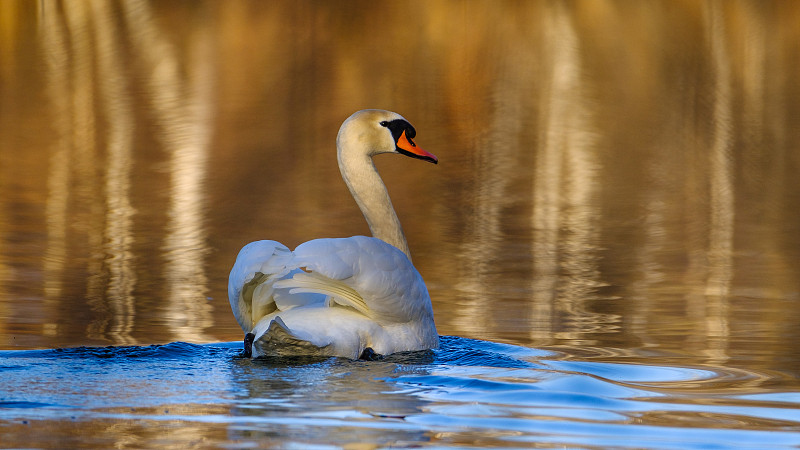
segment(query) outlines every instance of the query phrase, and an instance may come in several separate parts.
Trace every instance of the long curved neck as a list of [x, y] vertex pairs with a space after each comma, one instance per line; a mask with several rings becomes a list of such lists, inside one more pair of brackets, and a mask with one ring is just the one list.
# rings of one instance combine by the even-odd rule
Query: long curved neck
[[359, 152], [348, 152], [340, 148], [338, 154], [339, 167], [343, 178], [366, 220], [373, 236], [396, 247], [402, 251], [411, 259], [410, 252], [399, 220], [394, 209], [385, 186], [376, 169], [370, 156]]

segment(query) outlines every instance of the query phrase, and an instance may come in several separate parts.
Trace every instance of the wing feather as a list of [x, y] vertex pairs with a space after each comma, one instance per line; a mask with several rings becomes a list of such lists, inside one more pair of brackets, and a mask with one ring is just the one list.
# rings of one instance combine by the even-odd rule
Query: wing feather
[[274, 283], [275, 287], [289, 289], [289, 294], [308, 293], [312, 293], [321, 294], [329, 296], [339, 305], [352, 307], [363, 314], [369, 316], [369, 308], [363, 297], [354, 289], [342, 281], [330, 278], [316, 272], [301, 272], [296, 273], [292, 278], [278, 281]]

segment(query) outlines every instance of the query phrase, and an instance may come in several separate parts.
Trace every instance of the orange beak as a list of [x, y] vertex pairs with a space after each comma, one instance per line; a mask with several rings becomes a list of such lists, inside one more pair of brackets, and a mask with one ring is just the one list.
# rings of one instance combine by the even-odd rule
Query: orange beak
[[396, 145], [398, 150], [401, 154], [431, 162], [437, 164], [439, 159], [434, 155], [417, 146], [411, 139], [407, 137], [405, 129], [398, 139]]

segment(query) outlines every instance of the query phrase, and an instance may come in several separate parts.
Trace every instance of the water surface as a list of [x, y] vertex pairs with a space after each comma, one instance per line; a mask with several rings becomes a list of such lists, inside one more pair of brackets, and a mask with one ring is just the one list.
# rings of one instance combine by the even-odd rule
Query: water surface
[[[62, 440], [91, 447], [229, 446], [336, 445], [363, 442], [378, 446], [734, 446], [797, 446], [800, 319], [800, 158], [799, 5], [792, 1], [536, 2], [460, 1], [360, 2], [194, 2], [6, 0], [0, 3], [0, 357], [0, 370], [10, 383], [0, 387], [0, 425], [11, 446], [52, 447]], [[440, 158], [437, 166], [391, 155], [376, 158], [426, 284], [445, 347], [420, 359], [366, 363], [337, 360], [250, 362], [235, 357], [242, 336], [226, 301], [227, 274], [239, 249], [250, 240], [270, 238], [292, 247], [312, 238], [367, 234], [368, 230], [337, 171], [334, 142], [341, 120], [362, 107], [401, 112], [417, 129], [417, 143]]]
[[566, 354], [446, 336], [440, 350], [394, 355], [381, 361], [354, 361], [336, 358], [324, 359], [280, 358], [252, 360], [239, 357], [239, 343], [198, 345], [178, 342], [160, 346], [87, 348], [0, 352], [5, 391], [0, 407], [4, 445], [35, 447], [136, 447], [185, 448], [190, 446], [250, 448], [289, 444], [304, 448], [329, 445], [465, 447], [507, 446], [671, 448], [776, 447], [800, 445], [800, 412], [795, 407], [798, 393], [777, 393], [768, 386], [784, 374], [762, 374], [711, 366], [688, 367], [621, 362], [574, 361], [565, 358]]

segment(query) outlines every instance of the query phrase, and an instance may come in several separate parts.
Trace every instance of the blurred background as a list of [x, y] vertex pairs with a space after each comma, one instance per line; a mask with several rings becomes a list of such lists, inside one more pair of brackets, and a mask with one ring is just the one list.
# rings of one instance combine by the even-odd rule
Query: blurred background
[[440, 157], [439, 166], [387, 155], [376, 159], [404, 227], [415, 262], [431, 293], [439, 333], [520, 344], [614, 352], [681, 351], [703, 361], [745, 360], [756, 366], [800, 371], [800, 186], [797, 175], [800, 165], [800, 3], [792, 1], [449, 1], [42, 1], [0, 1], [0, 349], [240, 340], [242, 335], [227, 301], [227, 275], [240, 247], [255, 239], [275, 239], [291, 247], [313, 238], [368, 234], [368, 228], [338, 174], [334, 142], [340, 123], [357, 109], [378, 108], [399, 112], [417, 128], [417, 144]]

